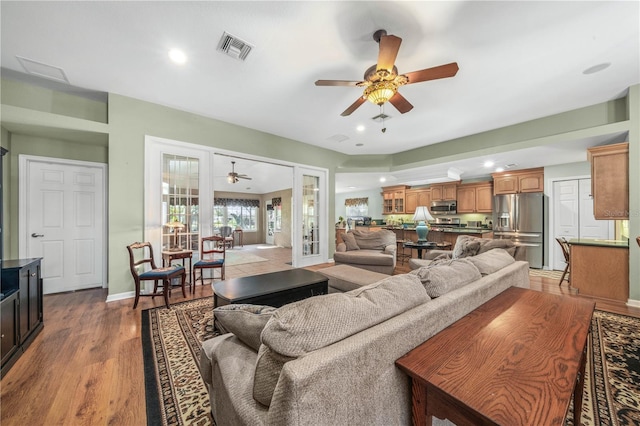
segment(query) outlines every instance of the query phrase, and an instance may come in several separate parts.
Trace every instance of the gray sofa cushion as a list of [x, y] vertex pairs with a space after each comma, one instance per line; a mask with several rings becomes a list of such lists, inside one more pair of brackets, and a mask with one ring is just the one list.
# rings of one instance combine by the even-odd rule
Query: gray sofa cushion
[[253, 349], [257, 352], [261, 344], [260, 339], [260, 335], [264, 327], [277, 308], [269, 306], [244, 304], [231, 304], [223, 306], [214, 309], [214, 317], [220, 324], [224, 330], [232, 333], [238, 337], [241, 341]]
[[417, 276], [406, 274], [389, 277], [377, 282], [346, 293], [336, 293], [310, 298], [283, 306], [277, 310], [262, 332], [262, 345], [259, 350], [254, 377], [254, 399], [264, 405], [269, 406], [282, 368], [286, 362], [337, 342], [424, 303], [430, 299]]
[[459, 235], [457, 239], [454, 248], [452, 252], [452, 258], [455, 259], [463, 258], [471, 256], [475, 256], [480, 251], [481, 242], [475, 237], [463, 235]]
[[352, 233], [346, 233], [341, 236], [346, 246], [346, 250], [349, 251], [355, 250], [359, 250], [360, 248], [357, 243], [355, 237]]
[[396, 246], [396, 235], [393, 231], [387, 230], [369, 231], [359, 230], [357, 229], [349, 232], [355, 237], [359, 249], [384, 250], [388, 245]]
[[360, 249], [346, 252], [334, 252], [334, 261], [344, 263], [368, 265], [384, 265], [389, 266], [394, 265], [394, 256], [377, 250]]
[[473, 263], [478, 269], [482, 275], [486, 275], [491, 274], [515, 262], [515, 260], [506, 250], [499, 248], [495, 248], [478, 255], [466, 258], [467, 261]]
[[481, 278], [480, 271], [471, 263], [466, 259], [454, 259], [450, 260], [440, 261], [438, 263], [417, 269], [408, 273], [411, 275], [417, 275], [431, 298], [437, 298], [453, 290], [457, 289]]

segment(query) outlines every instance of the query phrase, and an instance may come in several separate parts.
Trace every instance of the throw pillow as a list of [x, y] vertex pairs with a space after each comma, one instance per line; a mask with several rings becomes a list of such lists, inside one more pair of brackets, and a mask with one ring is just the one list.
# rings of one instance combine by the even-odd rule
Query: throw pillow
[[214, 317], [220, 324], [224, 330], [232, 333], [245, 344], [253, 349], [257, 352], [261, 344], [260, 337], [263, 329], [276, 310], [274, 307], [268, 306], [245, 304], [232, 304], [214, 308]]
[[346, 246], [346, 250], [348, 251], [355, 250], [359, 250], [360, 248], [357, 243], [355, 237], [352, 233], [344, 233], [343, 235], [342, 233], [342, 238]]
[[513, 241], [505, 239], [481, 239], [481, 245], [480, 249], [477, 254], [481, 254], [490, 250], [498, 248], [506, 250], [513, 247], [515, 251], [515, 245]]
[[432, 298], [436, 298], [466, 285], [472, 282], [482, 278], [479, 270], [471, 263], [466, 259], [455, 260], [444, 260], [434, 264], [411, 271], [410, 273], [418, 276], [425, 288], [428, 294]]
[[455, 246], [453, 250], [452, 257], [454, 259], [458, 259], [476, 255], [480, 249], [481, 243], [477, 238], [470, 236], [462, 235], [457, 238]]
[[496, 248], [466, 259], [469, 262], [473, 263], [478, 269], [482, 275], [486, 275], [491, 274], [515, 262], [515, 260], [505, 249]]

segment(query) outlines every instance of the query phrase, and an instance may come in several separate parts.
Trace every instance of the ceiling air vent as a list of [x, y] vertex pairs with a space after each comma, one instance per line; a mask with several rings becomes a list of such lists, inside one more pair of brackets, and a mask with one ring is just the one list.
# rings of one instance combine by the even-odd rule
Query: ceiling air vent
[[339, 143], [349, 139], [349, 137], [345, 135], [339, 134], [337, 134], [327, 138], [327, 140]]
[[29, 74], [53, 80], [69, 84], [70, 83], [63, 69], [55, 66], [50, 65], [20, 56], [16, 55], [16, 57], [25, 71]]
[[250, 52], [252, 50], [253, 46], [242, 40], [224, 31], [222, 38], [220, 40], [217, 50], [225, 53], [232, 58], [244, 61]]

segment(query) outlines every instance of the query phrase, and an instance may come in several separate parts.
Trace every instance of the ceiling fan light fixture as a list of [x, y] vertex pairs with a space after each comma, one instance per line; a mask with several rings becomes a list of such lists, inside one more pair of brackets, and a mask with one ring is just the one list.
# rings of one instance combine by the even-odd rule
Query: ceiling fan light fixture
[[380, 81], [373, 84], [366, 88], [363, 96], [372, 103], [377, 105], [381, 105], [385, 103], [394, 96], [397, 91], [397, 85], [392, 81]]
[[226, 177], [228, 178], [227, 179], [228, 183], [233, 184], [236, 182], [234, 177], [230, 175]]

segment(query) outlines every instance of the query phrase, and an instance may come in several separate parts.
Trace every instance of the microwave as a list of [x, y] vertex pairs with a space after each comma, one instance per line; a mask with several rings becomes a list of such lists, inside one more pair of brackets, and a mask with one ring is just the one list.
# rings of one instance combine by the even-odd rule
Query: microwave
[[455, 200], [449, 201], [432, 201], [430, 209], [432, 215], [453, 215], [457, 213], [457, 204]]

